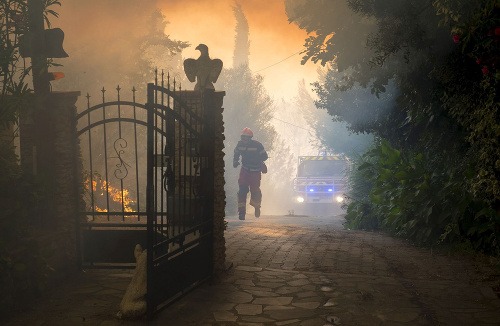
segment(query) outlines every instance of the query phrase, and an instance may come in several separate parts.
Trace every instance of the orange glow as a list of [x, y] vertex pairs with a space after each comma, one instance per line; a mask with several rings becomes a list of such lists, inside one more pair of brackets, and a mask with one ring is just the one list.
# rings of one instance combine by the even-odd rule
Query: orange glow
[[[296, 53], [302, 50], [308, 33], [289, 23], [285, 11], [284, 0], [246, 0], [240, 2], [249, 24], [250, 34], [250, 68], [264, 77], [264, 83], [271, 95], [285, 96], [294, 96], [296, 92], [298, 81], [305, 78], [308, 83], [314, 81], [317, 75], [315, 66], [308, 62], [304, 67], [300, 63], [302, 55]], [[158, 5], [170, 23], [165, 32], [173, 38], [189, 42], [192, 46], [184, 50], [183, 56], [194, 58], [199, 57], [199, 52], [194, 49], [199, 43], [204, 43], [209, 47], [211, 57], [222, 59], [226, 68], [231, 67], [233, 54], [236, 22], [232, 10], [235, 0], [157, 0]], [[290, 58], [274, 66], [268, 67], [288, 57]]]
[[[136, 202], [130, 198], [130, 194], [128, 189], [123, 189], [123, 193], [121, 189], [112, 186], [104, 180], [99, 179], [92, 179], [92, 191], [94, 194], [94, 202], [99, 201], [101, 202], [107, 200], [105, 199], [106, 189], [112, 202], [119, 204], [122, 208], [122, 197], [123, 199], [123, 212], [134, 212], [134, 209], [130, 206]], [[84, 183], [85, 192], [89, 192], [90, 178], [88, 176]], [[108, 210], [104, 208], [100, 208], [96, 203], [94, 206], [95, 211], [100, 212], [107, 212]]]
[[295, 235], [304, 234], [305, 231], [297, 228], [281, 230], [266, 228], [253, 227], [247, 229], [246, 232], [251, 233], [257, 235], [264, 235], [268, 237], [277, 237]]
[[[210, 57], [222, 59], [225, 68], [231, 68], [233, 58], [236, 22], [232, 9], [236, 0], [156, 0], [154, 1], [127, 1], [127, 5], [120, 5], [118, 10], [116, 1], [93, 1], [91, 5], [85, 1], [71, 1], [57, 9], [61, 17], [53, 22], [65, 31], [65, 48], [69, 55], [68, 67], [73, 68], [72, 74], [86, 74], [94, 62], [100, 64], [104, 57], [109, 61], [109, 70], [100, 72], [115, 83], [120, 82], [123, 73], [136, 64], [134, 55], [137, 45], [136, 40], [147, 33], [147, 21], [154, 10], [160, 9], [168, 22], [164, 33], [174, 40], [186, 41], [192, 45], [181, 53], [184, 58], [198, 58], [199, 52], [194, 48], [202, 42], [210, 48]], [[296, 94], [299, 81], [303, 79], [308, 84], [317, 80], [316, 64], [308, 63], [304, 67], [300, 64], [302, 56], [299, 52], [303, 49], [307, 33], [288, 21], [283, 0], [238, 0], [249, 22], [250, 44], [250, 69], [264, 77], [264, 86], [271, 97], [280, 97], [293, 98]], [[74, 17], [85, 17], [85, 24], [77, 24]], [[97, 80], [103, 76], [94, 76]]]
[[61, 79], [65, 77], [65, 74], [62, 72], [49, 72], [50, 78], [50, 80], [57, 80]]
[[[218, 55], [230, 67], [233, 53], [235, 21], [232, 10], [234, 0], [158, 0], [159, 6], [170, 23], [167, 27], [167, 33], [173, 37], [190, 42], [193, 47], [185, 51], [191, 50], [196, 54], [194, 47], [200, 43], [204, 43], [214, 50], [214, 55]], [[242, 1], [242, 8], [248, 20], [250, 28], [251, 55], [256, 67], [266, 66], [268, 60], [283, 58], [300, 50], [307, 35], [305, 31], [301, 30], [296, 26], [288, 23], [283, 1], [253, 0]]]

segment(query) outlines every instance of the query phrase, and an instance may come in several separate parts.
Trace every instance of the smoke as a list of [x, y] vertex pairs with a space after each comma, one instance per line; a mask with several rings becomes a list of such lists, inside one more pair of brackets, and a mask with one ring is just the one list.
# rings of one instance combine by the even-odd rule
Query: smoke
[[[62, 28], [65, 33], [64, 47], [71, 57], [58, 60], [67, 76], [63, 81], [53, 82], [54, 90], [81, 90], [96, 93], [103, 85], [107, 88], [116, 87], [116, 83], [123, 83], [124, 78], [137, 70], [137, 63], [134, 59], [134, 53], [141, 38], [147, 31], [151, 13], [157, 8], [161, 10], [169, 23], [164, 32], [173, 39], [189, 42], [191, 46], [183, 51], [182, 56], [196, 58], [200, 54], [195, 49], [196, 45], [203, 43], [208, 45], [211, 57], [222, 59], [226, 68], [231, 66], [234, 47], [234, 29], [236, 22], [232, 10], [235, 0], [146, 0], [142, 1], [130, 0], [88, 0], [84, 1], [66, 0], [59, 9], [60, 18], [53, 20], [53, 26]], [[273, 97], [293, 97], [296, 81], [304, 78], [309, 81], [313, 81], [316, 75], [314, 65], [309, 63], [305, 66], [300, 65], [301, 56], [298, 52], [302, 49], [307, 33], [293, 24], [288, 24], [283, 1], [247, 0], [240, 3], [249, 23], [252, 40], [250, 51], [250, 69], [266, 77], [265, 86]], [[91, 90], [81, 81], [92, 74], [93, 84]], [[175, 63], [167, 63], [161, 66], [171, 71]]]
[[[61, 18], [54, 20], [53, 26], [62, 28], [66, 34], [64, 46], [70, 57], [56, 61], [64, 65], [61, 69], [67, 76], [61, 81], [52, 82], [55, 90], [80, 90], [84, 94], [91, 93], [93, 104], [99, 101], [102, 87], [113, 91], [119, 83], [128, 100], [133, 85], [138, 89], [153, 78], [151, 67], [163, 68], [179, 79], [185, 78], [181, 66], [182, 58], [197, 58], [200, 53], [193, 48], [200, 43], [208, 44], [212, 58], [222, 59], [226, 68], [231, 65], [234, 48], [234, 30], [236, 23], [232, 9], [235, 2], [231, 0], [212, 1], [208, 0], [148, 0], [144, 1], [126, 0], [96, 0], [78, 1], [65, 1], [59, 11]], [[250, 38], [250, 68], [253, 72], [263, 76], [263, 86], [270, 97], [282, 97], [290, 100], [279, 100], [280, 105], [273, 107], [275, 117], [283, 121], [272, 120], [272, 125], [277, 126], [278, 135], [269, 161], [270, 171], [263, 178], [263, 213], [285, 214], [288, 208], [286, 203], [291, 197], [292, 183], [295, 173], [297, 155], [312, 154], [314, 150], [310, 143], [312, 134], [300, 114], [302, 108], [292, 102], [297, 93], [297, 81], [305, 79], [306, 86], [317, 78], [316, 68], [311, 62], [304, 66], [300, 65], [301, 56], [298, 52], [302, 49], [307, 33], [293, 24], [288, 23], [283, 1], [249, 0], [239, 2], [248, 21]], [[153, 46], [147, 48], [142, 52], [141, 46], [151, 26], [151, 16], [159, 7], [168, 23], [164, 31], [171, 39], [189, 42], [192, 46], [184, 50], [181, 56], [169, 56], [160, 48]], [[227, 94], [224, 105], [227, 113], [232, 109], [227, 106], [231, 94]], [[83, 95], [80, 100], [79, 109], [84, 107], [86, 99]], [[220, 90], [223, 79], [222, 75], [215, 87]], [[225, 121], [226, 127], [234, 125], [236, 121]], [[247, 124], [241, 124], [232, 129], [239, 130]], [[227, 155], [231, 155], [233, 148], [226, 148]], [[85, 17], [84, 21], [74, 17]], [[235, 183], [236, 179], [225, 182]], [[295, 124], [292, 128], [287, 122]]]
[[66, 77], [60, 81], [52, 82], [53, 90], [81, 90], [84, 96], [88, 91], [92, 97], [99, 97], [102, 86], [108, 90], [116, 88], [118, 84], [125, 91], [129, 91], [134, 87], [141, 89], [144, 84], [154, 79], [151, 67], [163, 63], [157, 67], [167, 69], [173, 72], [177, 69], [180, 61], [168, 55], [162, 57], [162, 62], [152, 62], [152, 56], [156, 56], [153, 49], [144, 47], [153, 24], [158, 23], [158, 9], [154, 0], [137, 1], [133, 0], [105, 0], [88, 0], [84, 1], [65, 1], [60, 8], [56, 8], [60, 15], [59, 19], [53, 19], [53, 27], [60, 27], [65, 32], [64, 47], [70, 58], [55, 60], [64, 66], [58, 69], [65, 72]]
[[[283, 1], [246, 0], [239, 2], [248, 21], [251, 40], [250, 49], [250, 68], [265, 77], [265, 85], [271, 96], [289, 98], [293, 97], [297, 81], [303, 78], [312, 82], [316, 76], [314, 65], [309, 63], [304, 66], [300, 65], [301, 55], [298, 53], [302, 50], [307, 33], [293, 24], [289, 24]], [[159, 0], [158, 5], [171, 23], [168, 34], [177, 39], [185, 40], [194, 45], [183, 52], [184, 57], [198, 57], [198, 52], [194, 50], [194, 46], [200, 43], [208, 44], [211, 56], [223, 60], [225, 68], [231, 67], [234, 47], [234, 30], [236, 23], [232, 10], [235, 0]]]

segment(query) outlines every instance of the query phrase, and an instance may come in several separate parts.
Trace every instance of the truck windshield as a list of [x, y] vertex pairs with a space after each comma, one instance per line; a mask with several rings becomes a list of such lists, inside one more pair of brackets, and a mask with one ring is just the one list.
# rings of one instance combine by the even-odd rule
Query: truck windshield
[[341, 160], [321, 161], [309, 160], [301, 163], [298, 168], [298, 177], [320, 177], [343, 176], [346, 171], [347, 165], [345, 161]]

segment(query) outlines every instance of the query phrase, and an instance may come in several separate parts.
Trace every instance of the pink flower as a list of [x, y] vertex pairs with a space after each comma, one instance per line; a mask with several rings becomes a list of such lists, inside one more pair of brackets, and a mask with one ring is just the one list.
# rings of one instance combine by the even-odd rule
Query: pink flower
[[482, 63], [480, 62], [482, 62], [480, 58], [478, 58], [477, 57], [476, 62], [478, 65]]
[[494, 35], [496, 36], [500, 36], [500, 27], [496, 27], [494, 31]]
[[483, 74], [483, 75], [487, 75], [489, 72], [489, 71], [488, 67], [484, 65], [481, 70]]
[[460, 35], [456, 34], [455, 33], [452, 37], [454, 43], [459, 43], [460, 41]]

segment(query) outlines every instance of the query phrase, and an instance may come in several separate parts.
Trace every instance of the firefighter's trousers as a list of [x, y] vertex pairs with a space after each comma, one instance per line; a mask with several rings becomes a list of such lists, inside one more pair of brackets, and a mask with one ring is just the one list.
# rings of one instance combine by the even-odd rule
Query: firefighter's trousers
[[238, 199], [238, 212], [245, 212], [247, 195], [250, 190], [250, 205], [260, 208], [261, 205], [262, 195], [260, 187], [261, 177], [261, 171], [250, 171], [242, 166], [238, 181], [239, 186]]

